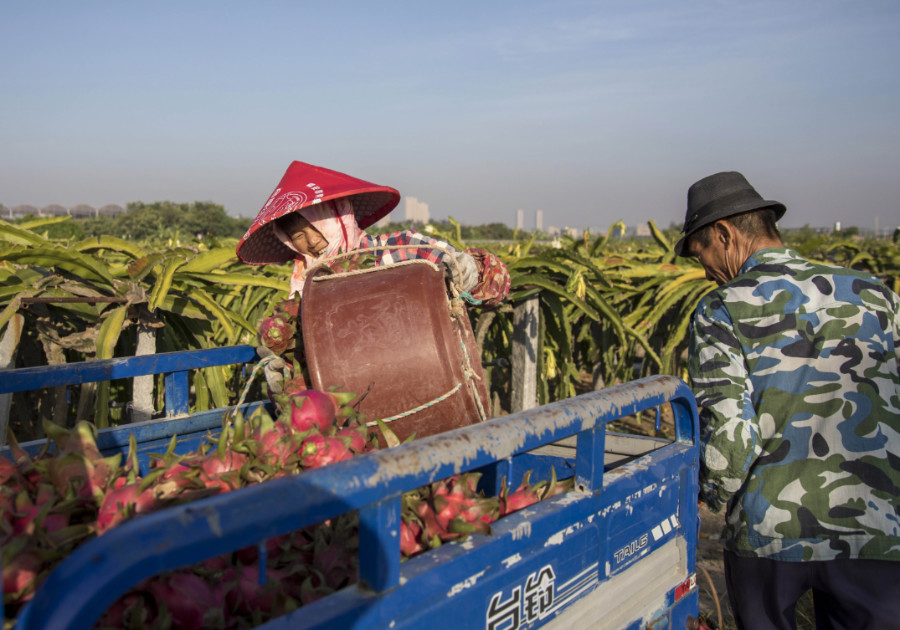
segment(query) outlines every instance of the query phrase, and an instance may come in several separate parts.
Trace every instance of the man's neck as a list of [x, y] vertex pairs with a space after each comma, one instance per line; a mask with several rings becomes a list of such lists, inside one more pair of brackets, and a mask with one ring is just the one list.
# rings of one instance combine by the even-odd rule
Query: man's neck
[[750, 257], [761, 250], [773, 247], [784, 247], [780, 238], [762, 237], [748, 239], [742, 239], [737, 243], [738, 247], [738, 258], [741, 262], [738, 269], [734, 270], [735, 274], [739, 271]]

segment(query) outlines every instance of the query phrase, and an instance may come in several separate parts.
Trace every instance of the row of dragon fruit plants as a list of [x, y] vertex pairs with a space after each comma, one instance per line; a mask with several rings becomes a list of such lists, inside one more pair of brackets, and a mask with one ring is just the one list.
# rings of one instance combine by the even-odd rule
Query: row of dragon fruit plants
[[[236, 261], [233, 241], [193, 242], [188, 246], [137, 243], [105, 236], [78, 241], [47, 238], [46, 231], [51, 224], [69, 219], [61, 217], [14, 224], [0, 221], [0, 364], [20, 367], [133, 355], [137, 352], [139, 334], [153, 338], [156, 353], [258, 342], [258, 326], [286, 298], [287, 266], [250, 267]], [[594, 388], [660, 372], [683, 377], [689, 319], [697, 300], [713, 286], [696, 263], [673, 255], [670, 237], [650, 223], [653, 238], [637, 241], [608, 238], [625, 226], [616, 223], [603, 235], [562, 240], [561, 247], [542, 246], [528, 236], [494, 249], [511, 269], [512, 289], [508, 302], [495, 310], [470, 310], [492, 391], [494, 416], [509, 410], [509, 367], [489, 366], [496, 359], [511, 356], [515, 304], [535, 296], [540, 303], [538, 403], [552, 402]], [[20, 441], [43, 436], [44, 420], [70, 425], [76, 420], [89, 420], [100, 428], [128, 420], [122, 408], [132, 400], [131, 382], [114, 382], [12, 396], [11, 425]], [[807, 257], [870, 271], [900, 291], [900, 245], [896, 241], [878, 241], [798, 231], [785, 233], [788, 244]], [[240, 370], [228, 366], [201, 370], [193, 374], [191, 408], [195, 411], [234, 404], [245, 384]], [[459, 248], [467, 247], [454, 221], [456, 233], [432, 233]], [[120, 302], [33, 303], [60, 298], [113, 299]], [[155, 409], [162, 409], [163, 388], [160, 378], [155, 389]], [[264, 395], [260, 384], [251, 384], [250, 399]]]
[[[104, 236], [75, 242], [48, 238], [42, 230], [62, 217], [15, 224], [0, 221], [0, 331], [12, 353], [2, 358], [6, 364], [20, 367], [134, 355], [140, 334], [152, 333], [156, 352], [215, 347], [245, 343], [258, 344], [258, 325], [286, 298], [287, 266], [250, 267], [236, 261], [233, 241], [161, 248]], [[590, 387], [625, 381], [650, 373], [681, 373], [688, 317], [699, 296], [710, 288], [698, 266], [675, 257], [665, 236], [653, 226], [654, 240], [639, 249], [613, 251], [607, 236], [563, 240], [562, 247], [548, 247], [524, 238], [495, 249], [510, 269], [513, 287], [508, 302], [497, 309], [470, 312], [485, 364], [511, 354], [515, 303], [537, 296], [541, 312], [538, 397], [540, 403], [566, 398]], [[90, 420], [100, 428], [128, 420], [122, 409], [131, 399], [130, 382], [115, 382], [13, 396], [12, 428], [21, 439], [42, 437], [45, 419], [64, 426], [78, 420]], [[234, 404], [244, 385], [240, 371], [232, 367], [199, 369], [193, 376], [192, 411]], [[486, 367], [491, 384], [495, 416], [509, 409], [509, 367]], [[456, 223], [456, 233], [433, 233], [460, 248], [466, 248]], [[160, 378], [154, 392], [160, 409], [163, 390]], [[85, 301], [52, 302], [60, 298], [79, 298]], [[252, 395], [261, 395], [260, 386], [253, 385]]]

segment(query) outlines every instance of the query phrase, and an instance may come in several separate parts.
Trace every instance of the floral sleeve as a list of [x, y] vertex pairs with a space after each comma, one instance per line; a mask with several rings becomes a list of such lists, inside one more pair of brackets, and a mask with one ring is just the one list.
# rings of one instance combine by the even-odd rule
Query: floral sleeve
[[485, 250], [470, 248], [465, 251], [474, 258], [479, 270], [479, 282], [470, 293], [475, 298], [481, 301], [480, 307], [488, 308], [497, 307], [509, 294], [511, 281], [509, 272], [505, 264], [495, 255]]

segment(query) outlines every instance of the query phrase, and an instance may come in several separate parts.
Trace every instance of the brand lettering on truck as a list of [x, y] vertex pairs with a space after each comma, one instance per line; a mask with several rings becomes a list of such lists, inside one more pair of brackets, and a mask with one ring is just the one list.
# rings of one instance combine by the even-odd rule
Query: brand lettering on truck
[[502, 591], [494, 594], [488, 607], [486, 618], [486, 630], [517, 630], [521, 627], [526, 626], [543, 617], [552, 610], [554, 602], [554, 589], [556, 576], [551, 565], [546, 565], [538, 571], [531, 573], [527, 578], [524, 585], [520, 585], [513, 588], [509, 597], [504, 599]]
[[620, 563], [625, 559], [636, 553], [648, 544], [649, 537], [647, 533], [634, 540], [628, 545], [615, 552], [616, 563]]

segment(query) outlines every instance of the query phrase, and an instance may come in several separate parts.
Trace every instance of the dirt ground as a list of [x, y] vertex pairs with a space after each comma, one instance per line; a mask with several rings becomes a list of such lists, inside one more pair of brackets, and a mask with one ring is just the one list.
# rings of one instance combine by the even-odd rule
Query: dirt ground
[[[699, 513], [701, 522], [697, 553], [697, 577], [700, 602], [699, 607], [701, 618], [708, 619], [722, 630], [733, 630], [735, 626], [728, 603], [727, 591], [723, 569], [722, 550], [719, 538], [724, 522], [724, 513], [714, 514], [701, 504]], [[718, 620], [721, 613], [721, 626]]]

